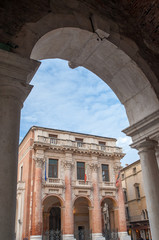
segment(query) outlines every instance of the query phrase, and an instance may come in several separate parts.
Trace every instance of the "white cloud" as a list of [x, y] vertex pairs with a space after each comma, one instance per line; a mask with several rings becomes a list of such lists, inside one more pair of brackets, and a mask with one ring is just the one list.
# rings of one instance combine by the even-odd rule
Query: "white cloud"
[[53, 128], [93, 134], [110, 137], [114, 137], [118, 139], [118, 143], [128, 155], [124, 158], [126, 162], [128, 162], [132, 152], [132, 158], [130, 162], [138, 159], [134, 152], [128, 145], [131, 143], [129, 138], [120, 131], [128, 126], [128, 122], [124, 108], [120, 103], [115, 95], [109, 87], [100, 79], [94, 74], [81, 67], [73, 70], [69, 68], [67, 62], [62, 60], [57, 59], [55, 60], [44, 60], [39, 70], [32, 81], [35, 86], [25, 103], [22, 111], [21, 132], [21, 137], [23, 137], [32, 125], [36, 125]]

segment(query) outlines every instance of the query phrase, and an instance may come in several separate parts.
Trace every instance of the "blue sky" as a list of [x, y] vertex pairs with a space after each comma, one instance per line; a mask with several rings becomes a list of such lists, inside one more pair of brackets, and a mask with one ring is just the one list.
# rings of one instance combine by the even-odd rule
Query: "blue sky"
[[66, 61], [58, 59], [44, 60], [41, 65], [38, 71], [34, 77], [31, 83], [34, 87], [24, 104], [22, 111], [21, 118], [20, 139], [21, 141], [31, 126], [35, 125], [39, 126], [85, 133], [102, 136], [118, 138], [117, 145], [123, 148], [123, 150], [126, 154], [122, 161], [123, 166], [127, 163], [129, 164], [139, 159], [138, 155], [136, 150], [132, 150], [129, 146], [132, 140], [120, 131], [129, 126], [124, 107], [121, 104], [116, 96], [109, 87], [99, 78], [94, 74], [83, 67], [79, 67], [75, 69], [70, 69]]

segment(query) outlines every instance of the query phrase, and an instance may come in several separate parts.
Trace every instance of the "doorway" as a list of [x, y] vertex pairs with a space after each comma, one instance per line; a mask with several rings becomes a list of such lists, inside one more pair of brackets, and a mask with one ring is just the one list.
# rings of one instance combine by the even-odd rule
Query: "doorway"
[[49, 222], [49, 230], [56, 230], [54, 231], [58, 230], [61, 230], [61, 211], [60, 207], [52, 207], [50, 211]]

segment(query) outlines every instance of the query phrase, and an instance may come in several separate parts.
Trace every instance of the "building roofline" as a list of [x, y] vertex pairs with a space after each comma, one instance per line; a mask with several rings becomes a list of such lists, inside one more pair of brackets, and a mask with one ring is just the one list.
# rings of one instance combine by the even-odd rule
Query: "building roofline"
[[32, 129], [41, 129], [52, 130], [60, 132], [65, 132], [73, 134], [76, 134], [90, 136], [100, 138], [106, 139], [108, 140], [117, 141], [117, 140], [116, 138], [112, 138], [100, 136], [91, 134], [82, 133], [76, 132], [65, 130], [56, 129], [43, 127], [37, 126], [32, 126], [27, 132], [24, 137], [21, 141], [19, 145], [21, 145], [24, 140], [28, 134]]
[[134, 165], [138, 164], [140, 161], [140, 159], [136, 161], [121, 169], [121, 171], [122, 171], [126, 170]]

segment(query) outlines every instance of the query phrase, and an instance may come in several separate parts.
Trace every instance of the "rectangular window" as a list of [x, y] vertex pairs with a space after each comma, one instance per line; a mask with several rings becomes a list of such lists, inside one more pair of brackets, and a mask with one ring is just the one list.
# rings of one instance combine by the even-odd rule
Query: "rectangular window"
[[105, 144], [106, 146], [105, 142], [99, 141], [99, 143], [101, 150], [105, 150]]
[[48, 173], [48, 177], [51, 178], [58, 178], [58, 160], [54, 159], [49, 159], [49, 167], [48, 171], [49, 169]]
[[85, 178], [85, 163], [83, 162], [77, 162], [77, 179], [80, 180], [84, 180]]
[[126, 220], [129, 220], [130, 216], [129, 213], [129, 208], [127, 206], [125, 210], [126, 212]]
[[22, 181], [23, 177], [23, 166], [21, 166], [20, 173], [20, 181]]
[[127, 202], [127, 193], [125, 189], [124, 191], [124, 200], [126, 204]]
[[53, 134], [49, 134], [50, 139], [50, 143], [55, 144], [57, 144], [57, 140], [58, 136]]
[[109, 182], [109, 165], [102, 164], [102, 177], [103, 181], [105, 181]]
[[83, 145], [83, 139], [79, 138], [75, 138], [75, 140], [77, 143], [77, 147], [82, 147]]
[[133, 174], [137, 173], [136, 172], [136, 167], [134, 167], [133, 170]]
[[124, 174], [122, 174], [122, 181], [124, 178]]
[[140, 199], [140, 191], [139, 186], [134, 187], [136, 188], [136, 193], [137, 199]]

